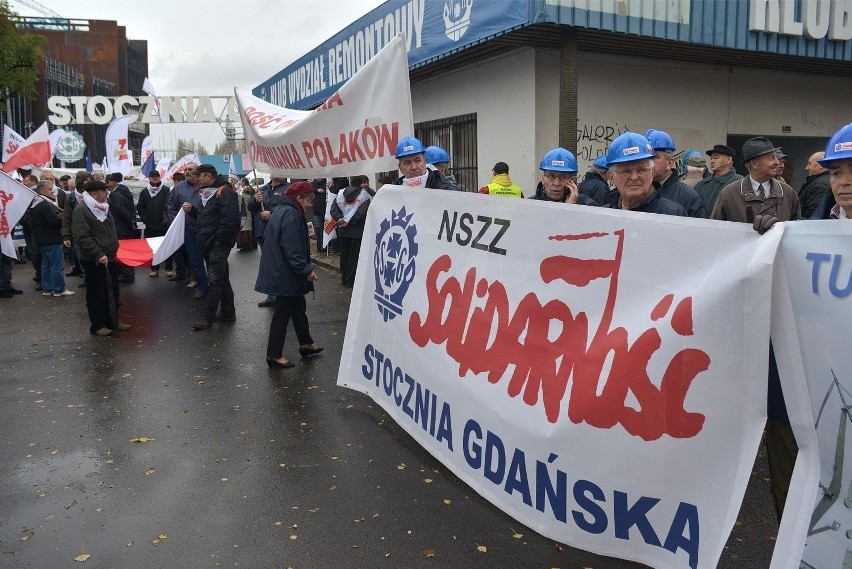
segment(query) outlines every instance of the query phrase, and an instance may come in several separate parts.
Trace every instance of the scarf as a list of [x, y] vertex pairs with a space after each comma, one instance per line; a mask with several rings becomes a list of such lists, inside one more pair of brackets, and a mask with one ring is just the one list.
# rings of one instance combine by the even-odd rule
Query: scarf
[[92, 212], [99, 221], [102, 222], [106, 221], [109, 209], [109, 205], [107, 202], [101, 203], [96, 200], [87, 192], [83, 194], [83, 202]]
[[401, 185], [407, 187], [425, 187], [427, 180], [428, 176], [428, 172], [421, 176], [413, 178], [407, 178], [403, 180]]
[[156, 196], [162, 188], [163, 186], [161, 182], [160, 185], [159, 185], [155, 187], [149, 184], [147, 188], [149, 194], [151, 198], [157, 197]]
[[362, 189], [359, 195], [351, 201], [347, 202], [344, 197], [344, 191], [340, 191], [337, 196], [336, 201], [343, 214], [343, 220], [347, 223], [349, 223], [361, 204], [371, 200], [371, 195], [366, 190]]
[[214, 186], [212, 187], [204, 188], [200, 190], [201, 192], [201, 201], [203, 206], [205, 206], [212, 196], [213, 197], [219, 189], [219, 187]]

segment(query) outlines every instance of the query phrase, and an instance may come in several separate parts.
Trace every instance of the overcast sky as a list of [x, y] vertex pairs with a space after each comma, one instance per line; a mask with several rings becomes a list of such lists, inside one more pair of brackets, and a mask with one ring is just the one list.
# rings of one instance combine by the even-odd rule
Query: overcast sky
[[[383, 0], [170, 0], [149, 0], [142, 2], [129, 2], [118, 0], [41, 0], [37, 2], [27, 0], [27, 4], [41, 5], [64, 18], [113, 20], [126, 27], [128, 39], [147, 39], [149, 78], [159, 95], [232, 95], [234, 87], [251, 89], [385, 1]], [[151, 125], [156, 149], [169, 147], [169, 140], [193, 137], [210, 151], [225, 137], [217, 124], [206, 125], [167, 126]], [[17, 0], [8, 0], [12, 10], [24, 16], [45, 15]]]

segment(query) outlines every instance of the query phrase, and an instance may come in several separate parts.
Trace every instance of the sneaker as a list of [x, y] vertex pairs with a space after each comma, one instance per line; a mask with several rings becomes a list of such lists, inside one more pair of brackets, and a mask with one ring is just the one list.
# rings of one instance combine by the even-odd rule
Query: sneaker
[[187, 288], [196, 288], [198, 285], [197, 281], [192, 280], [187, 286]]
[[193, 328], [196, 330], [203, 330], [211, 328], [211, 324], [208, 320], [204, 319], [200, 319], [193, 324]]
[[131, 329], [131, 325], [125, 323], [121, 323], [119, 322], [116, 327], [117, 332], [118, 331], [127, 331]]
[[202, 299], [206, 298], [207, 294], [206, 292], [200, 290], [196, 290], [195, 294], [193, 296], [194, 299]]
[[153, 270], [149, 273], [149, 277], [154, 278], [158, 277], [159, 275], [159, 271], [153, 271]]
[[174, 272], [170, 270], [165, 271], [165, 275], [166, 277], [172, 279], [170, 278], [174, 277]]
[[42, 296], [53, 296], [53, 293], [49, 292], [42, 292]]
[[76, 293], [67, 289], [59, 293], [54, 293], [53, 296], [56, 297], [70, 296], [75, 294]]
[[236, 316], [235, 313], [226, 313], [220, 312], [215, 316], [214, 321], [217, 322], [231, 322], [236, 320]]
[[110, 336], [113, 334], [113, 330], [111, 330], [105, 327], [103, 327], [93, 333], [95, 334], [94, 335], [102, 337]]

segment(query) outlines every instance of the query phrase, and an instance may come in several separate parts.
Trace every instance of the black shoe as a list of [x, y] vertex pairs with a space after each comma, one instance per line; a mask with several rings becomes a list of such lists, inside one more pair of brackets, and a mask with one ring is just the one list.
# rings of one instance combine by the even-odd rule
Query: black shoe
[[304, 359], [318, 354], [323, 351], [324, 347], [319, 347], [315, 349], [304, 347], [299, 347], [299, 352], [300, 356]]
[[266, 360], [268, 367], [273, 368], [283, 368], [285, 369], [295, 367], [295, 363], [292, 361], [288, 361], [285, 363], [280, 362], [275, 359], [267, 357]]
[[5, 290], [7, 290], [13, 294], [17, 295], [18, 294], [23, 294], [23, 291], [19, 289], [11, 288], [7, 289]]
[[38, 284], [35, 288], [36, 291], [43, 291], [42, 287], [39, 285]]
[[207, 295], [207, 292], [203, 292], [199, 290], [196, 290], [193, 296], [193, 298], [198, 300], [201, 299], [205, 299]]
[[275, 304], [275, 302], [267, 300], [258, 303], [258, 307], [273, 307]]
[[14, 296], [14, 294], [10, 291], [2, 290], [4, 291], [0, 291], [0, 298], [10, 298]]
[[217, 322], [231, 322], [236, 320], [235, 313], [224, 313], [220, 312], [215, 316], [214, 321]]
[[200, 319], [193, 324], [193, 328], [196, 330], [205, 330], [210, 328], [212, 324], [208, 321], [204, 319]]
[[82, 276], [83, 274], [82, 272], [78, 271], [76, 269], [66, 273], [66, 276], [70, 277], [73, 276]]
[[185, 277], [177, 275], [173, 276], [168, 278], [169, 281], [176, 282], [184, 281], [185, 279]]
[[122, 283], [129, 284], [135, 282], [135, 276], [134, 278], [130, 278], [125, 276], [121, 276], [116, 280], [120, 283]]

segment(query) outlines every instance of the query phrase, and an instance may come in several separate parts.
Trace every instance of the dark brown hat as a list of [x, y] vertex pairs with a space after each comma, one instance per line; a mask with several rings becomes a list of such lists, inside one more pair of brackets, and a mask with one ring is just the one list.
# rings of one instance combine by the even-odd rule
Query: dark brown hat
[[107, 185], [103, 182], [98, 180], [91, 180], [85, 184], [84, 189], [85, 191], [90, 193], [94, 191], [102, 190], [107, 191], [108, 189]]

